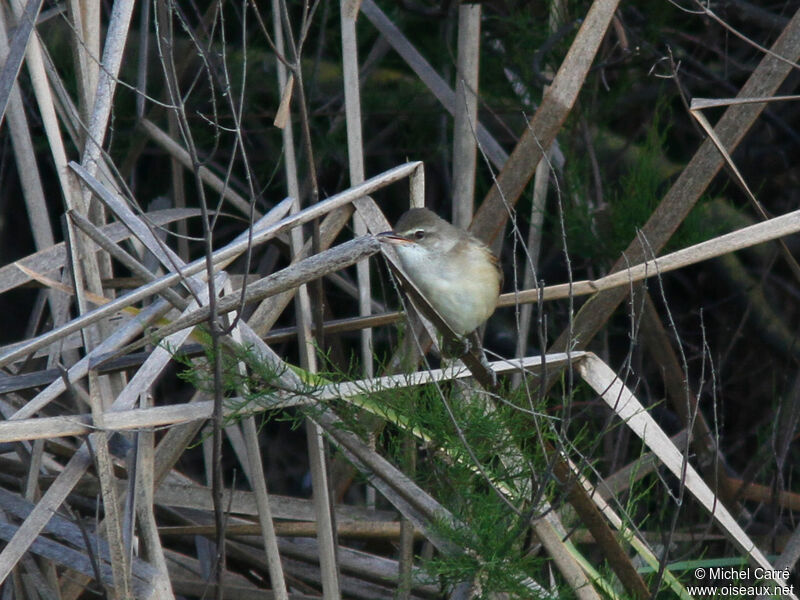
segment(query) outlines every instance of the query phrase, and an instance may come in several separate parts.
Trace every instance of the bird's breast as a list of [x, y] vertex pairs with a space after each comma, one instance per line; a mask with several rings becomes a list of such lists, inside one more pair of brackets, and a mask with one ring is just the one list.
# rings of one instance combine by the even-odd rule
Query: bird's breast
[[449, 252], [437, 255], [423, 252], [410, 252], [400, 253], [401, 262], [408, 275], [430, 303], [436, 309], [455, 332], [461, 335], [469, 333], [486, 321], [496, 307], [500, 285], [500, 276], [493, 259], [486, 249], [479, 247], [470, 247], [466, 249], [462, 247], [459, 252]]

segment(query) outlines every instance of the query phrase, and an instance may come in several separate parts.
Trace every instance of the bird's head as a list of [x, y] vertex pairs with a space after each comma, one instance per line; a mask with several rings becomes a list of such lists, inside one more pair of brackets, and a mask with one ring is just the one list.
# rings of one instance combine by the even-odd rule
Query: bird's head
[[414, 208], [403, 214], [396, 224], [394, 230], [381, 233], [377, 236], [380, 241], [393, 245], [401, 256], [408, 253], [429, 253], [444, 254], [453, 248], [463, 234], [455, 227], [426, 208]]

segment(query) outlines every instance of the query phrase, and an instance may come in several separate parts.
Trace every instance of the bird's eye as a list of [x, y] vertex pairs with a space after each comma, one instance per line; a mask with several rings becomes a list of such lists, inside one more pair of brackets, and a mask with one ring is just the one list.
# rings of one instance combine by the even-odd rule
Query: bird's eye
[[420, 229], [417, 229], [413, 234], [415, 239], [420, 240], [424, 238], [425, 234], [424, 230]]

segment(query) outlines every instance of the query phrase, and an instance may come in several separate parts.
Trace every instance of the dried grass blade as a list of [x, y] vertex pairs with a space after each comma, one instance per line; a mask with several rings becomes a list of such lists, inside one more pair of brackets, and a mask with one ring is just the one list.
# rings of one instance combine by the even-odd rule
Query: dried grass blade
[[[154, 514], [154, 498], [153, 500], [155, 467], [154, 460], [154, 429], [145, 429], [137, 433], [136, 474], [135, 488], [136, 492], [136, 511], [138, 518], [140, 535], [148, 557], [157, 574], [153, 579], [153, 586], [158, 599], [172, 600], [174, 596], [170, 582], [168, 570]], [[149, 405], [152, 401], [148, 393], [142, 396], [142, 404]]]
[[[155, 275], [140, 262], [116, 244], [98, 228], [82, 215], [70, 210], [66, 215], [75, 222], [76, 226], [96, 244], [114, 258], [129, 269], [134, 274], [146, 282], [150, 282], [155, 279]], [[176, 308], [185, 309], [186, 301], [172, 289], [164, 289], [160, 294]]]
[[[60, 242], [18, 260], [13, 263], [0, 267], [0, 294], [25, 284], [32, 280], [17, 267], [21, 265], [40, 273], [49, 273], [63, 267], [66, 254], [64, 244]], [[198, 211], [194, 209], [169, 209], [149, 214], [148, 218], [157, 226], [165, 225], [180, 219], [197, 215]], [[115, 223], [102, 226], [98, 228], [113, 241], [117, 242], [127, 239], [132, 234], [120, 224]]]
[[290, 74], [286, 85], [281, 94], [281, 100], [273, 121], [273, 125], [281, 129], [286, 127], [290, 114], [290, 107], [294, 86], [294, 75]]
[[[17, 78], [31, 33], [44, 0], [28, 0], [14, 33], [6, 59], [0, 72], [0, 124], [5, 114], [8, 101]], [[5, 23], [0, 18], [0, 27], [5, 27]]]
[[[32, 541], [29, 550], [33, 553], [89, 577], [94, 577], [96, 573], [85, 553], [47, 538], [40, 537]], [[150, 584], [150, 573], [140, 571], [140, 576], [133, 581], [133, 591], [136, 598], [150, 598], [153, 590]], [[19, 530], [9, 523], [0, 523], [0, 539], [13, 540]], [[101, 581], [111, 587], [114, 583], [110, 567], [105, 562], [101, 567]]]
[[[9, 93], [8, 123], [11, 134], [18, 175], [20, 179], [29, 220], [31, 224], [34, 241], [37, 250], [52, 246], [55, 242], [51, 226], [31, 134], [24, 108], [23, 100], [18, 85], [13, 85]], [[0, 60], [5, 60], [7, 66], [10, 58], [5, 28], [0, 18]]]
[[[389, 42], [439, 101], [448, 112], [453, 113], [456, 105], [455, 93], [441, 77], [413, 46], [397, 27], [375, 3], [374, 0], [363, 0], [361, 9], [364, 14]], [[496, 168], [503, 168], [509, 156], [481, 123], [476, 123], [478, 141], [483, 151]]]
[[535, 520], [531, 526], [535, 534], [563, 576], [569, 586], [580, 600], [600, 600], [600, 596], [594, 588], [591, 581], [579, 562], [575, 558], [576, 554], [572, 545], [561, 532], [556, 529], [553, 522], [558, 516], [551, 512], [543, 517]]
[[533, 175], [544, 153], [551, 145], [574, 104], [618, 5], [619, 0], [594, 0], [566, 56], [560, 66], [552, 84], [545, 93], [540, 106], [533, 117], [476, 214], [471, 229], [476, 236], [485, 241], [492, 242], [499, 234], [508, 219], [508, 205], [514, 206]]
[[288, 600], [288, 595], [275, 532], [261, 456], [255, 422], [253, 417], [247, 417], [243, 422], [244, 433], [252, 475], [251, 482], [256, 497], [259, 514], [259, 522], [269, 569], [271, 583], [273, 592], [278, 600]]
[[[74, 287], [52, 279], [46, 276], [29, 269], [20, 263], [15, 263], [15, 266], [32, 280], [37, 282], [48, 288], [62, 292], [69, 295], [74, 295], [75, 291]], [[89, 301], [98, 306], [108, 303], [111, 299], [86, 291], [84, 291], [85, 296]]]
[[[17, 532], [0, 554], [0, 583], [4, 580], [22, 555], [38, 535], [92, 462], [91, 455], [85, 443], [76, 452], [34, 509], [22, 524]], [[171, 354], [163, 348], [156, 348], [145, 363], [115, 400], [110, 410], [115, 411], [130, 409], [141, 394], [148, 390], [154, 378], [166, 365], [171, 359]], [[177, 333], [167, 341], [177, 347], [182, 344], [189, 331]], [[100, 435], [108, 435], [104, 432]]]
[[[648, 256], [659, 252], [677, 229], [720, 169], [723, 163], [718, 151], [711, 140], [706, 140], [696, 152], [642, 229], [641, 238], [633, 241], [613, 267], [613, 271], [625, 269], [631, 262], [640, 262]], [[563, 332], [550, 348], [555, 352], [573, 346], [573, 340], [578, 339], [581, 348], [590, 342], [627, 294], [627, 289], [619, 289], [595, 295], [583, 305], [568, 331]], [[738, 97], [749, 98], [773, 95], [791, 71], [791, 67], [771, 56], [765, 56], [740, 90]], [[729, 107], [718, 122], [715, 130], [719, 138], [730, 151], [734, 150], [762, 112], [764, 105], [741, 105]], [[771, 48], [777, 54], [795, 59], [800, 58], [800, 10], [798, 9]], [[642, 247], [641, 239], [647, 240], [647, 248]]]
[[[81, 163], [93, 176], [96, 172], [102, 151], [101, 145], [105, 137], [111, 112], [112, 102], [135, 2], [131, 0], [121, 0], [114, 3], [103, 49], [102, 66], [100, 70], [86, 137], [86, 145], [83, 152]], [[86, 191], [84, 201], [88, 207], [89, 191]]]
[[477, 151], [476, 142], [476, 126], [478, 122], [478, 95], [479, 75], [481, 4], [460, 4], [458, 12], [457, 68], [454, 99], [455, 103], [454, 111], [452, 169], [453, 189], [453, 224], [464, 229], [470, 225], [473, 216]]
[[[71, 382], [76, 381], [86, 376], [91, 365], [96, 357], [105, 355], [141, 333], [148, 324], [160, 317], [172, 307], [164, 301], [158, 301], [141, 310], [140, 313], [118, 328], [96, 348], [68, 369], [66, 379]], [[66, 390], [64, 378], [59, 377], [28, 402], [11, 417], [12, 420], [30, 418]], [[22, 352], [23, 357], [28, 352]], [[12, 351], [17, 349], [16, 345]]]
[[543, 288], [502, 294], [499, 306], [511, 305], [517, 302], [528, 302], [547, 301], [589, 294], [629, 286], [631, 282], [639, 281], [759, 244], [794, 234], [800, 231], [800, 209], [726, 234], [704, 242], [658, 257], [610, 274], [597, 280], [577, 281], [570, 284], [560, 284]]
[[[82, 167], [71, 162], [72, 169], [81, 177], [88, 187], [106, 206], [161, 263], [168, 272], [179, 272], [185, 265], [181, 259], [157, 236], [153, 233], [147, 223], [134, 213], [123, 200], [96, 179]], [[201, 278], [187, 278], [182, 281], [193, 294], [198, 294], [205, 287]]]
[[[380, 249], [380, 242], [373, 237], [362, 237], [342, 244], [283, 269], [249, 285], [245, 294], [244, 302], [249, 303], [278, 294], [323, 276], [329, 272], [339, 270], [377, 253]], [[208, 308], [200, 308], [155, 332], [156, 339], [188, 327], [192, 327], [208, 319]], [[242, 300], [241, 294], [237, 292], [220, 297], [218, 304], [219, 315], [238, 309]]]
[[[27, 342], [8, 347], [0, 355], [0, 365], [9, 363], [70, 334], [81, 329], [88, 323], [101, 319], [155, 294], [178, 283], [185, 277], [203, 272], [206, 262], [202, 258], [190, 264], [180, 272], [169, 273], [125, 295], [111, 301], [74, 319], [63, 326], [41, 335]], [[215, 252], [215, 258], [219, 263], [232, 260], [247, 248], [247, 233], [236, 238], [231, 244]], [[275, 235], [285, 220], [280, 223], [266, 226], [266, 230], [257, 234], [254, 238], [268, 239], [269, 234]], [[288, 202], [284, 201], [269, 214], [270, 219], [279, 219], [288, 209]]]
[[[60, 131], [59, 124], [54, 105], [53, 97], [48, 82], [43, 57], [43, 50], [37, 36], [32, 36], [29, 41], [26, 59], [26, 64], [39, 108], [49, 147], [54, 159], [63, 197], [69, 200], [75, 191], [68, 177], [67, 170], [67, 157]], [[14, 14], [20, 19], [23, 13], [22, 0], [12, 0], [11, 4]]]
[[[661, 461], [679, 480], [710, 514], [716, 522], [752, 563], [773, 573], [773, 567], [693, 467], [684, 460], [684, 456], [676, 447], [635, 396], [606, 364], [592, 353], [588, 353], [577, 363], [576, 368], [586, 383], [591, 386], [626, 425], [658, 456]], [[777, 577], [769, 579], [782, 588], [785, 586], [785, 582]], [[797, 598], [793, 593], [785, 593], [792, 598]]]
[[741, 98], [716, 98], [712, 99], [704, 98], [691, 98], [690, 111], [696, 111], [711, 108], [735, 105], [762, 103], [785, 101], [796, 101], [800, 100], [800, 95], [783, 95], [779, 96], [745, 97]]
[[[348, 0], [340, 0], [340, 26], [342, 45], [343, 86], [344, 86], [349, 175], [351, 184], [357, 184], [363, 182], [365, 175], [363, 149], [362, 126], [356, 24], [358, 14], [358, 4]], [[368, 263], [362, 262], [356, 265], [359, 315], [368, 317], [371, 313], [371, 301], [372, 291], [370, 271]], [[373, 375], [373, 354], [372, 328], [363, 328], [360, 333], [361, 362], [364, 376], [369, 377]], [[355, 235], [366, 235], [367, 227], [361, 216], [356, 213], [353, 220]], [[368, 492], [369, 496], [368, 502], [374, 502], [374, 492]]]
[[[190, 172], [193, 172], [193, 165], [189, 153], [183, 148], [167, 133], [162, 130], [151, 121], [145, 118], [140, 122], [140, 126], [149, 137], [166, 151]], [[251, 209], [250, 202], [232, 189], [224, 181], [205, 166], [201, 165], [198, 170], [198, 174], [201, 180], [213, 190], [220, 194], [242, 213], [249, 216]], [[256, 218], [260, 218], [261, 214], [255, 210]]]
[[[737, 182], [744, 191], [751, 204], [763, 219], [768, 220], [769, 216], [746, 182], [719, 138], [703, 113], [698, 110], [689, 111], [705, 131], [723, 157], [726, 163], [731, 170]], [[779, 245], [783, 256], [793, 273], [796, 279], [800, 282], [800, 266], [783, 240], [779, 240]]]
[[122, 516], [120, 512], [121, 503], [119, 498], [116, 478], [113, 473], [114, 468], [108, 446], [108, 437], [104, 430], [104, 410], [96, 371], [89, 371], [90, 402], [94, 422], [100, 430], [89, 434], [87, 443], [90, 444], [100, 485], [105, 516], [104, 520], [105, 534], [108, 544], [111, 565], [115, 591], [115, 597], [126, 598], [131, 596], [130, 566], [122, 535]]
[[[347, 401], [412, 433], [424, 442], [430, 441], [423, 431], [409, 428], [407, 420], [381, 405], [366, 400], [365, 396], [379, 391], [394, 390], [439, 381], [449, 381], [471, 377], [468, 369], [461, 367], [451, 367], [447, 369], [436, 369], [407, 374], [322, 386], [312, 399], [306, 394], [279, 396], [264, 404], [251, 404], [243, 408], [241, 399], [231, 398], [231, 405], [226, 409], [225, 417], [247, 416], [261, 412], [334, 399]], [[105, 415], [105, 430], [111, 432], [147, 429], [206, 420], [211, 416], [212, 401], [199, 401], [186, 404], [169, 405], [131, 410], [110, 412]], [[29, 418], [19, 417], [12, 420], [0, 421], [0, 443], [86, 435], [94, 430], [91, 415], [77, 415]], [[497, 361], [489, 364], [497, 374], [522, 370], [535, 373], [541, 370], [546, 363], [549, 368], [561, 368], [567, 359], [566, 355], [547, 355], [545, 363], [541, 363], [541, 357], [527, 357], [520, 361]], [[583, 353], [576, 351], [571, 358], [577, 360]]]

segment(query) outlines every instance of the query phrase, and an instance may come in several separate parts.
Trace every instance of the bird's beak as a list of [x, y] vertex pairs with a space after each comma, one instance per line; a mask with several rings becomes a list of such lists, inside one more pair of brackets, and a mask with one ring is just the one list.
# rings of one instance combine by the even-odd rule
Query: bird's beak
[[385, 231], [387, 232], [382, 232], [377, 235], [378, 240], [382, 242], [397, 245], [402, 244], [406, 244], [411, 243], [410, 239], [393, 231]]

